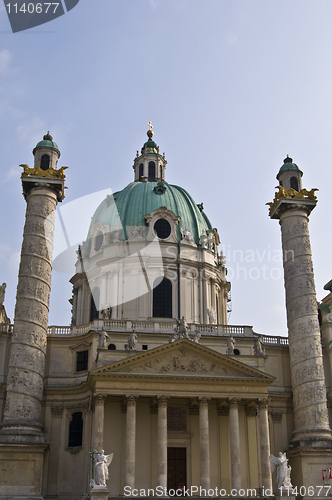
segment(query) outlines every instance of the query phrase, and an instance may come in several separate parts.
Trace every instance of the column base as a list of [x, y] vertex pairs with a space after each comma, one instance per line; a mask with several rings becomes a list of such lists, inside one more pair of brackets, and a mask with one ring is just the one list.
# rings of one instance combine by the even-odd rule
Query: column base
[[90, 491], [90, 496], [91, 500], [108, 500], [109, 491], [108, 491], [106, 486], [102, 486], [96, 485]]
[[0, 500], [42, 500], [42, 492], [41, 494], [43, 469], [44, 455], [47, 448], [47, 444], [14, 444], [0, 443], [0, 467], [1, 471], [0, 492]]
[[[332, 457], [332, 449], [314, 447], [297, 447], [290, 451], [290, 464], [292, 468], [291, 475], [291, 481], [294, 488], [296, 487], [299, 494], [304, 497], [309, 497], [308, 493], [308, 489], [310, 486], [314, 488], [314, 493], [311, 498], [318, 496], [317, 492], [319, 487], [324, 486], [323, 480], [322, 471], [331, 467]], [[320, 496], [325, 496], [326, 494], [327, 488], [322, 488]], [[300, 490], [302, 485], [302, 493]]]

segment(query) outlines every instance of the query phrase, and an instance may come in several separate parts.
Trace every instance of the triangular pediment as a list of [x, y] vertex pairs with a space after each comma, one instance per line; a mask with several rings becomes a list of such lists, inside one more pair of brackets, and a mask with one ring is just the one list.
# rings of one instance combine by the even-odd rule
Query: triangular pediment
[[144, 353], [140, 353], [125, 359], [102, 367], [93, 371], [94, 374], [105, 374], [118, 373], [131, 375], [137, 374], [172, 375], [176, 376], [181, 375], [185, 375], [213, 377], [224, 377], [228, 379], [253, 379], [272, 382], [274, 378], [229, 356], [219, 353], [199, 344], [194, 343], [186, 339], [182, 339], [175, 342], [163, 345]]

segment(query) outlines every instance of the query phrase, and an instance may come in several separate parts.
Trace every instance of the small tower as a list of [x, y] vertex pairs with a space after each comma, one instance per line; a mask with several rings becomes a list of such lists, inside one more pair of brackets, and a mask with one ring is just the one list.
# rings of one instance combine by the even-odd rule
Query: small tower
[[270, 218], [280, 220], [282, 238], [283, 260], [289, 340], [289, 350], [293, 396], [294, 428], [292, 444], [293, 448], [290, 453], [293, 484], [306, 487], [319, 485], [321, 481], [321, 472], [331, 460], [331, 432], [329, 424], [326, 400], [326, 391], [315, 286], [308, 225], [308, 216], [316, 205], [315, 189], [308, 191], [301, 186], [302, 173], [292, 159], [287, 157], [277, 176], [280, 183], [274, 200], [270, 204]]
[[302, 187], [302, 179], [303, 173], [295, 163], [293, 163], [293, 159], [288, 156], [284, 159], [284, 163], [280, 169], [278, 174], [276, 177], [279, 182], [279, 185], [283, 187], [286, 190], [293, 189], [297, 191], [301, 191]]
[[[9, 361], [5, 410], [0, 432], [0, 462], [8, 459], [6, 452], [10, 451], [11, 472], [8, 476], [4, 491], [0, 483], [0, 497], [4, 494], [17, 498], [28, 495], [34, 498], [41, 498], [41, 481], [43, 466], [43, 459], [46, 448], [44, 432], [41, 418], [44, 383], [44, 371], [46, 354], [49, 301], [50, 294], [55, 211], [57, 205], [64, 197], [64, 168], [56, 169], [60, 152], [48, 132], [33, 150], [35, 158], [34, 168], [30, 168], [26, 165], [21, 165], [24, 169], [21, 177], [24, 196], [27, 204], [17, 290], [14, 324]], [[21, 487], [14, 483], [16, 477], [22, 477]]]
[[134, 161], [133, 168], [135, 172], [135, 182], [158, 181], [156, 182], [165, 181], [165, 171], [167, 162], [164, 155], [163, 156], [159, 154], [159, 146], [152, 140], [153, 134], [151, 121], [149, 124], [149, 130], [147, 131], [148, 141], [144, 143], [143, 147], [141, 149], [141, 154], [140, 156], [137, 150], [137, 155]]

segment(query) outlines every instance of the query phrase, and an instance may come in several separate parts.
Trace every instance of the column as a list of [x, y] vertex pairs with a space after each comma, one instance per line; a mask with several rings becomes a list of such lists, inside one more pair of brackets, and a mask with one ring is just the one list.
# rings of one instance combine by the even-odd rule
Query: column
[[14, 325], [14, 329], [12, 337], [7, 384], [7, 396], [1, 433], [14, 435], [17, 440], [22, 440], [24, 436], [35, 436], [35, 442], [40, 436], [40, 442], [44, 442], [41, 420], [41, 409], [43, 394], [44, 371], [47, 342], [47, 333], [52, 261], [54, 226], [54, 219], [57, 202], [62, 200], [62, 195], [57, 194], [57, 190], [63, 189], [63, 181], [57, 180], [54, 186], [47, 181], [46, 188], [39, 185], [39, 179], [34, 177], [22, 177], [23, 191], [27, 201], [26, 218], [22, 246], [17, 291]]
[[210, 487], [210, 468], [209, 445], [209, 423], [208, 406], [208, 402], [210, 398], [201, 397], [198, 398], [199, 404], [199, 417], [200, 439], [200, 486], [207, 491]]
[[233, 398], [228, 400], [229, 408], [229, 418], [230, 440], [231, 471], [231, 485], [232, 489], [236, 489], [238, 492], [241, 487], [241, 479], [240, 456], [240, 440], [239, 427], [238, 404], [241, 399]]
[[259, 425], [260, 445], [261, 465], [261, 469], [262, 473], [261, 478], [262, 485], [266, 492], [266, 489], [272, 489], [272, 479], [269, 459], [270, 455], [270, 443], [269, 432], [268, 409], [268, 398], [256, 400], [259, 408]]
[[95, 409], [94, 413], [93, 428], [93, 448], [100, 453], [103, 448], [103, 444], [104, 422], [104, 404], [106, 396], [101, 394], [97, 394], [94, 399]]
[[136, 402], [139, 396], [135, 395], [127, 395], [126, 398], [127, 409], [126, 424], [126, 453], [125, 476], [125, 486], [129, 486], [132, 490], [135, 486], [135, 455], [136, 433]]
[[166, 396], [161, 396], [157, 398], [158, 400], [158, 486], [162, 486], [163, 488], [167, 488], [167, 400], [170, 398]]

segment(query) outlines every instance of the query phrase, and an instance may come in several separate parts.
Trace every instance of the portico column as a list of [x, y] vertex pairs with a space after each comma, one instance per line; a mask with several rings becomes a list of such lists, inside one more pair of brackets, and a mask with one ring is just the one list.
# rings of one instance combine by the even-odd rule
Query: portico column
[[126, 453], [125, 476], [125, 486], [129, 486], [132, 490], [135, 486], [135, 455], [136, 433], [136, 402], [139, 396], [135, 395], [127, 395], [126, 398], [127, 407], [126, 426]]
[[158, 486], [162, 486], [163, 488], [167, 488], [167, 400], [169, 397], [165, 396], [161, 396], [157, 398], [158, 400]]
[[262, 485], [265, 489], [272, 489], [272, 479], [269, 460], [270, 454], [269, 422], [268, 421], [268, 398], [256, 400], [259, 408], [259, 425], [260, 445], [261, 461], [262, 481]]
[[103, 442], [104, 420], [104, 406], [105, 396], [101, 394], [97, 394], [94, 399], [95, 409], [94, 415], [93, 436], [93, 445], [94, 449], [100, 453], [103, 448]]
[[229, 418], [230, 440], [231, 471], [231, 488], [238, 491], [241, 487], [241, 479], [240, 456], [240, 441], [239, 428], [238, 405], [240, 399], [234, 398], [228, 400], [229, 408]]
[[200, 439], [200, 486], [207, 490], [210, 488], [210, 471], [209, 448], [209, 427], [208, 404], [209, 398], [203, 397], [198, 398], [199, 404], [199, 417]]

